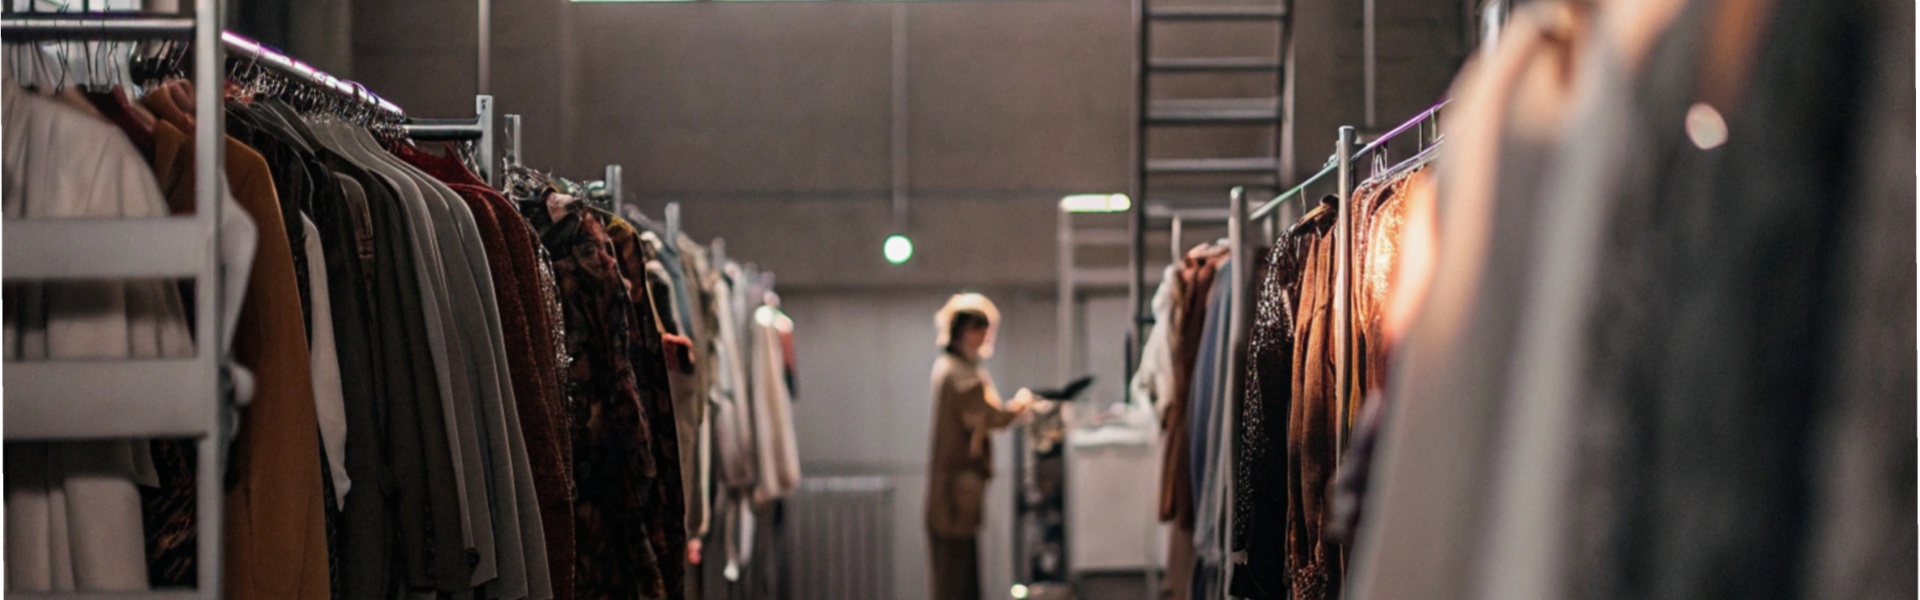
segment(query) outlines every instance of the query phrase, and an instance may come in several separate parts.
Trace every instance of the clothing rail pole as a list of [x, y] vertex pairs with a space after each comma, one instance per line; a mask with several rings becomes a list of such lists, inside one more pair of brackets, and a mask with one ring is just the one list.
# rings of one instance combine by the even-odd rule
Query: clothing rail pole
[[1306, 189], [1321, 179], [1336, 172], [1337, 166], [1331, 159], [1328, 165], [1298, 185], [1256, 208], [1250, 214], [1250, 219], [1261, 219], [1277, 214], [1277, 209], [1287, 201], [1296, 197], [1304, 196]]
[[1480, 49], [1483, 55], [1491, 55], [1497, 46], [1501, 31], [1508, 17], [1509, 9], [1507, 0], [1492, 0], [1483, 7], [1482, 14], [1482, 24]]
[[[1351, 307], [1351, 267], [1353, 238], [1352, 193], [1354, 126], [1342, 126], [1339, 131], [1336, 153], [1338, 174], [1335, 236], [1336, 260], [1333, 310], [1336, 400], [1335, 448], [1344, 449], [1349, 417], [1348, 409], [1352, 369], [1350, 353], [1352, 345]], [[1340, 452], [1335, 452], [1335, 468], [1340, 464]]]
[[476, 95], [476, 112], [481, 130], [480, 137], [476, 150], [476, 161], [481, 165], [483, 178], [494, 189], [504, 188], [503, 168], [495, 159], [496, 152], [494, 119], [495, 111], [493, 96], [483, 93]]
[[492, 45], [491, 40], [492, 21], [491, 16], [491, 0], [477, 0], [476, 95], [490, 95], [491, 49]]
[[1451, 100], [1443, 100], [1416, 115], [1412, 118], [1370, 142], [1358, 150], [1350, 152], [1349, 159], [1356, 159], [1370, 155], [1382, 148], [1391, 140], [1408, 131], [1413, 130], [1437, 115]]
[[156, 17], [148, 15], [120, 17], [110, 13], [95, 13], [83, 18], [59, 18], [57, 13], [35, 16], [31, 13], [10, 13], [0, 24], [0, 29], [7, 42], [83, 38], [94, 40], [108, 40], [193, 39], [195, 31], [195, 19], [182, 17]]
[[1377, 15], [1376, 0], [1363, 0], [1363, 32], [1364, 110], [1364, 124], [1370, 131], [1377, 125], [1377, 83], [1378, 67], [1377, 32]]
[[623, 215], [622, 177], [622, 165], [606, 165], [605, 170], [604, 181], [607, 191], [611, 198], [610, 202], [613, 212], [617, 215]]
[[1236, 569], [1232, 517], [1237, 509], [1233, 492], [1234, 470], [1238, 454], [1239, 440], [1237, 425], [1243, 397], [1248, 323], [1246, 313], [1249, 303], [1251, 263], [1245, 236], [1247, 198], [1245, 187], [1234, 187], [1229, 198], [1231, 216], [1227, 226], [1231, 255], [1230, 305], [1226, 363], [1226, 383], [1222, 414], [1223, 424], [1221, 435], [1225, 440], [1221, 458], [1222, 469], [1216, 480], [1228, 525], [1221, 528], [1224, 545], [1222, 571], [1223, 581], [1231, 582]]
[[229, 53], [250, 59], [255, 63], [319, 88], [375, 107], [396, 117], [405, 117], [404, 112], [397, 106], [373, 93], [360, 84], [335, 77], [291, 57], [238, 34], [223, 31], [218, 34], [221, 43]]
[[494, 127], [494, 103], [492, 95], [476, 95], [475, 117], [471, 119], [458, 118], [450, 119], [423, 119], [409, 118], [400, 125], [409, 139], [424, 141], [476, 141], [475, 158], [481, 169], [481, 176], [491, 187], [500, 188], [500, 165], [495, 162], [496, 149]]
[[[521, 152], [521, 116], [517, 114], [507, 114], [504, 118], [504, 167], [509, 168], [523, 164], [523, 158]], [[507, 169], [503, 168], [503, 172]]]
[[679, 202], [669, 202], [664, 209], [665, 222], [668, 239], [662, 241], [668, 244], [675, 244], [675, 240], [677, 240], [681, 231], [681, 211]]
[[[210, 247], [218, 249], [222, 207], [223, 173], [225, 148], [224, 105], [216, 100], [223, 96], [225, 80], [223, 67], [226, 56], [221, 24], [224, 20], [222, 0], [195, 0], [194, 5], [194, 56], [195, 116], [195, 178], [194, 191], [197, 219]], [[221, 475], [226, 470], [226, 434], [234, 417], [229, 410], [222, 408], [208, 411], [209, 429], [198, 441], [196, 492], [197, 572], [197, 595], [206, 599], [220, 598], [224, 555], [222, 544], [224, 517], [224, 486]], [[218, 251], [210, 248], [196, 283], [200, 360], [209, 366], [217, 365], [225, 353], [224, 334], [219, 328], [221, 272]], [[221, 389], [216, 404], [225, 407], [225, 392]]]

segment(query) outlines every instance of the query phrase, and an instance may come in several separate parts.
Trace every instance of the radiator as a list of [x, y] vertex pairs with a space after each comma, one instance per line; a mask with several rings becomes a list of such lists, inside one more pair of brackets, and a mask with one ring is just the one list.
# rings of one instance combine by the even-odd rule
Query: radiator
[[792, 497], [789, 535], [793, 600], [893, 600], [893, 485], [886, 477], [806, 477]]

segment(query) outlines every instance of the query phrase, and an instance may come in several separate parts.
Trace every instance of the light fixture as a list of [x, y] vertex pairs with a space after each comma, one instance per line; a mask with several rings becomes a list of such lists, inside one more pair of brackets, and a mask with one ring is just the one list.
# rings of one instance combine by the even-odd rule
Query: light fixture
[[1010, 592], [1013, 599], [1018, 600], [1025, 600], [1029, 595], [1029, 588], [1023, 584], [1014, 584], [1011, 588]]
[[1727, 124], [1721, 114], [1709, 104], [1697, 103], [1690, 107], [1685, 118], [1685, 129], [1690, 139], [1697, 148], [1704, 150], [1711, 150], [1726, 143], [1729, 133]]
[[896, 265], [904, 264], [911, 259], [914, 250], [912, 240], [903, 234], [894, 234], [887, 237], [883, 244], [883, 255], [889, 263]]
[[1060, 208], [1063, 212], [1074, 213], [1116, 213], [1128, 211], [1131, 207], [1130, 198], [1125, 194], [1076, 194], [1063, 197], [1060, 202]]

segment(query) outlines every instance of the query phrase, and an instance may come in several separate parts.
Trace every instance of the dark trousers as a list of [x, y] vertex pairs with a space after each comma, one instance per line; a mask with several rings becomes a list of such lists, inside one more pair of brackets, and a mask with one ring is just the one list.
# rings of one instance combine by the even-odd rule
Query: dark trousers
[[957, 538], [929, 535], [929, 546], [931, 562], [930, 580], [932, 591], [931, 600], [978, 600], [982, 599], [977, 541], [976, 537]]

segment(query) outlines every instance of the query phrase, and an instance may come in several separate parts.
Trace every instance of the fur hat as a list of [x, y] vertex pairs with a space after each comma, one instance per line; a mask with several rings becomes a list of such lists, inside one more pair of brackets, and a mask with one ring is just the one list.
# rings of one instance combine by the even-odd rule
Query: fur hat
[[936, 345], [944, 349], [953, 342], [950, 338], [953, 320], [957, 314], [968, 311], [977, 312], [985, 315], [988, 321], [988, 330], [986, 340], [979, 352], [982, 359], [992, 356], [998, 326], [1001, 320], [1001, 316], [995, 305], [983, 295], [969, 292], [952, 296], [945, 305], [935, 316], [936, 334]]

